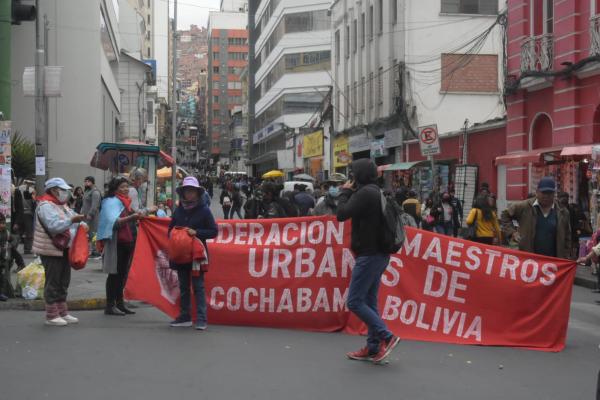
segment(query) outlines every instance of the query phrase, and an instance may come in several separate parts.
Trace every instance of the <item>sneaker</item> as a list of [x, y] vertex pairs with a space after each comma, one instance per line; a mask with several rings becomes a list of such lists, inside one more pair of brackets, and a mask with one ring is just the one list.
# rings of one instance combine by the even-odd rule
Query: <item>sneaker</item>
[[346, 355], [349, 359], [363, 361], [372, 361], [374, 356], [377, 354], [371, 353], [370, 354], [368, 347], [364, 346], [366, 347], [364, 347], [357, 351], [351, 352], [346, 353]]
[[69, 324], [77, 324], [79, 321], [79, 319], [69, 314], [66, 314], [68, 315], [62, 316], [63, 321], [64, 320]]
[[379, 352], [374, 356], [372, 361], [375, 363], [383, 363], [390, 354], [396, 345], [400, 342], [400, 338], [394, 335], [389, 338], [381, 342]]
[[192, 321], [190, 318], [186, 318], [178, 317], [178, 318], [170, 322], [170, 326], [173, 327], [191, 327], [192, 325]]
[[46, 325], [51, 326], [66, 326], [68, 323], [61, 317], [57, 317], [53, 319], [47, 319], [45, 322]]
[[198, 330], [203, 331], [207, 329], [207, 323], [203, 322], [199, 323], [201, 322], [195, 324], [195, 329]]

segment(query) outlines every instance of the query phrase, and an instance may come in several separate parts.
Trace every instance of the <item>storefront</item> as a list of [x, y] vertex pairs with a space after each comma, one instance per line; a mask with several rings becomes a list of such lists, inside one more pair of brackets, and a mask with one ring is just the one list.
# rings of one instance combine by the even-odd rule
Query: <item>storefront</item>
[[352, 159], [349, 147], [349, 140], [347, 135], [340, 135], [334, 139], [333, 144], [333, 155], [334, 159], [333, 164], [335, 172], [345, 174], [343, 175], [348, 175], [348, 167]]
[[322, 129], [309, 134], [304, 135], [303, 140], [303, 146], [304, 170], [310, 175], [320, 181], [324, 179], [323, 172], [323, 151], [324, 147], [323, 140], [323, 133]]

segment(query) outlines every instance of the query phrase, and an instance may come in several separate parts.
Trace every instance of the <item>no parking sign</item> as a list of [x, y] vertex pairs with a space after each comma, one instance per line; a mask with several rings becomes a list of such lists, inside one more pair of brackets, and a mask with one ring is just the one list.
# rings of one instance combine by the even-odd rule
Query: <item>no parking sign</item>
[[428, 156], [440, 154], [439, 135], [438, 136], [437, 124], [427, 126], [419, 127], [419, 140], [421, 152], [422, 156]]

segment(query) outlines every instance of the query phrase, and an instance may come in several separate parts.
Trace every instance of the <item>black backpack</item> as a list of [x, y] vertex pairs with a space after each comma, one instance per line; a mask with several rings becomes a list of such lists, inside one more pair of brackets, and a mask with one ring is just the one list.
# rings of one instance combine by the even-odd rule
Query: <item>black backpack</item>
[[402, 208], [398, 205], [394, 198], [381, 192], [381, 204], [383, 224], [381, 243], [380, 250], [385, 253], [390, 254], [397, 253], [402, 246], [405, 239], [404, 221]]

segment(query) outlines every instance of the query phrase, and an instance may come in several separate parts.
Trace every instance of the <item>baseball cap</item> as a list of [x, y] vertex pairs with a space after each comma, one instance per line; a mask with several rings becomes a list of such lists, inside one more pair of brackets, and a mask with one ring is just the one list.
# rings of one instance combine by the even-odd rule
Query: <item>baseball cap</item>
[[57, 187], [64, 190], [71, 190], [71, 187], [66, 183], [64, 179], [56, 177], [57, 178], [52, 178], [45, 182], [45, 189], [46, 191], [53, 188]]
[[544, 176], [539, 182], [537, 188], [540, 192], [556, 192], [556, 183], [553, 177], [551, 176]]

